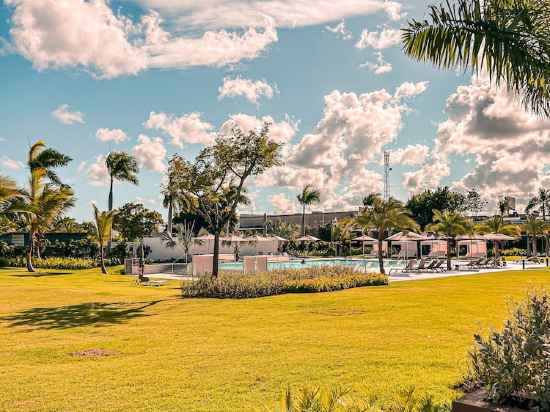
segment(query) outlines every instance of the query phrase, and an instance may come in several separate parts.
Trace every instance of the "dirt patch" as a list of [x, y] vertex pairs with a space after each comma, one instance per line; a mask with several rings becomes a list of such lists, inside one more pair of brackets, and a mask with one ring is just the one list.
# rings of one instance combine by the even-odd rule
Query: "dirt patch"
[[100, 349], [88, 349], [88, 350], [73, 352], [69, 354], [74, 357], [85, 358], [94, 358], [114, 356], [120, 353], [115, 351], [110, 350]]

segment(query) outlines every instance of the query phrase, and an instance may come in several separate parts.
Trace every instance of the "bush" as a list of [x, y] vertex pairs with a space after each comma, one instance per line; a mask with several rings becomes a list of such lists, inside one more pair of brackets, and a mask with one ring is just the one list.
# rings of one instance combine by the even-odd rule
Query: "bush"
[[369, 286], [388, 285], [388, 277], [381, 274], [368, 274], [358, 273], [347, 267], [318, 267], [314, 268], [275, 271], [253, 275], [244, 275], [240, 273], [221, 273], [217, 279], [210, 276], [202, 276], [197, 281], [184, 282], [182, 286], [182, 293], [184, 297], [238, 298], [251, 298], [291, 293], [328, 292], [358, 287]]
[[510, 248], [508, 249], [503, 249], [500, 253], [501, 256], [525, 256], [527, 255], [527, 251], [525, 249], [517, 248]]
[[466, 389], [472, 389], [483, 386], [487, 391], [489, 400], [497, 404], [511, 404], [521, 401], [530, 400], [536, 405], [529, 405], [546, 411], [550, 410], [550, 296], [546, 294], [534, 294], [529, 295], [526, 301], [515, 308], [509, 320], [505, 322], [502, 332], [494, 331], [486, 339], [476, 334], [475, 339], [475, 349], [470, 353], [471, 361], [471, 369], [470, 376], [465, 383]]
[[[52, 257], [43, 259], [35, 258], [33, 260], [33, 266], [36, 268], [69, 270], [88, 269], [97, 267], [95, 260], [90, 259], [68, 258]], [[13, 258], [5, 259], [4, 266], [19, 267], [26, 267], [26, 259], [22, 256], [17, 258]]]

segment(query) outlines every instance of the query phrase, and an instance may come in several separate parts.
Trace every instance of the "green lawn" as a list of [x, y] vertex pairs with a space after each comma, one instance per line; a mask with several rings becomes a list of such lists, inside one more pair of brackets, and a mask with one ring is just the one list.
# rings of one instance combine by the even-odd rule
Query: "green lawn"
[[[352, 388], [356, 393], [389, 397], [400, 387], [414, 385], [418, 390], [431, 392], [439, 399], [449, 399], [457, 395], [449, 387], [461, 377], [473, 333], [489, 326], [499, 326], [506, 315], [509, 297], [521, 298], [530, 287], [550, 286], [550, 271], [526, 271], [422, 281], [395, 283], [388, 287], [372, 287], [325, 294], [289, 295], [247, 300], [181, 300], [176, 282], [158, 288], [136, 287], [128, 277], [113, 275], [102, 277], [96, 270], [67, 273], [44, 272], [30, 275], [21, 270], [4, 269], [0, 271], [0, 410], [99, 411], [155, 410], [174, 411], [250, 411], [272, 406], [281, 389], [288, 384], [295, 386], [336, 384]], [[110, 351], [112, 357], [75, 357], [72, 353], [91, 349]]]

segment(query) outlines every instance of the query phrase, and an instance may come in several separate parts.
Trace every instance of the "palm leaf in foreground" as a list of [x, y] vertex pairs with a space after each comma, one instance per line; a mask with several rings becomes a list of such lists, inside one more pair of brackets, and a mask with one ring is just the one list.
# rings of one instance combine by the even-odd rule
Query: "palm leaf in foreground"
[[523, 105], [538, 114], [550, 116], [550, 2], [546, 0], [460, 0], [452, 4], [448, 1], [440, 6], [430, 6], [429, 11], [429, 20], [419, 21], [411, 19], [407, 28], [403, 29], [402, 39], [404, 52], [415, 59], [422, 61], [430, 61], [440, 68], [449, 69], [470, 69], [476, 74], [487, 73], [496, 85], [504, 84], [521, 98]]

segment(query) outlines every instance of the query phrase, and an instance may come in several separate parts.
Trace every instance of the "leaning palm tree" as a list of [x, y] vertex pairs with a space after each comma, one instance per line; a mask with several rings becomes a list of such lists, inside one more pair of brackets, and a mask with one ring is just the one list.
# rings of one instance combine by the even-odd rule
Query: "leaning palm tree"
[[395, 229], [402, 230], [419, 230], [419, 226], [411, 217], [408, 210], [404, 207], [403, 203], [393, 198], [389, 198], [386, 202], [378, 195], [370, 198], [370, 205], [364, 209], [360, 215], [356, 219], [356, 224], [366, 230], [373, 229], [378, 232], [378, 257], [381, 274], [385, 274], [383, 258], [383, 242], [385, 233]]
[[105, 211], [101, 212], [94, 203], [92, 205], [94, 214], [95, 222], [96, 236], [96, 240], [99, 246], [99, 251], [101, 266], [101, 271], [103, 274], [107, 274], [104, 258], [105, 251], [105, 247], [108, 243], [110, 241], [113, 223], [114, 218], [116, 214], [116, 211]]
[[137, 162], [133, 156], [125, 152], [115, 151], [108, 154], [105, 162], [110, 178], [110, 188], [108, 202], [109, 211], [113, 211], [113, 185], [115, 180], [128, 182], [137, 185], [138, 181], [137, 174], [139, 170]]
[[471, 221], [459, 213], [446, 210], [443, 211], [435, 210], [433, 212], [433, 219], [434, 223], [427, 226], [426, 231], [442, 234], [446, 237], [447, 245], [447, 269], [451, 270], [452, 267], [451, 262], [451, 243], [455, 240], [456, 236], [466, 234], [470, 232], [473, 225]]
[[449, 1], [439, 6], [430, 6], [429, 11], [429, 18], [423, 21], [411, 20], [402, 35], [405, 53], [419, 61], [429, 61], [444, 69], [470, 68], [475, 74], [487, 72], [496, 85], [504, 84], [521, 98], [524, 106], [540, 114], [550, 115], [550, 2], [546, 0], [457, 0], [453, 2]]
[[306, 207], [316, 203], [320, 203], [320, 191], [312, 187], [312, 185], [308, 184], [303, 188], [301, 193], [297, 195], [297, 199], [302, 207], [302, 217], [301, 228], [302, 236], [305, 236], [305, 217]]
[[[519, 226], [511, 224], [506, 224], [503, 217], [500, 215], [496, 215], [489, 219], [488, 219], [477, 225], [474, 227], [475, 232], [483, 234], [486, 233], [490, 233], [501, 234], [509, 236], [518, 236], [521, 232]], [[494, 256], [498, 257], [499, 248], [498, 247], [498, 242], [494, 240], [493, 244]]]
[[74, 199], [74, 193], [70, 187], [62, 184], [54, 169], [66, 166], [73, 159], [53, 149], [47, 148], [43, 141], [38, 141], [30, 147], [27, 162], [30, 172], [29, 186], [27, 190], [21, 190], [19, 196], [10, 207], [11, 210], [24, 216], [29, 232], [29, 244], [27, 250], [27, 268], [29, 272], [34, 272], [32, 261], [35, 244], [35, 239], [38, 233], [47, 229], [50, 224], [61, 214], [73, 205]]
[[15, 181], [7, 177], [0, 175], [0, 204], [15, 198], [15, 197], [19, 195], [19, 192], [16, 185]]

